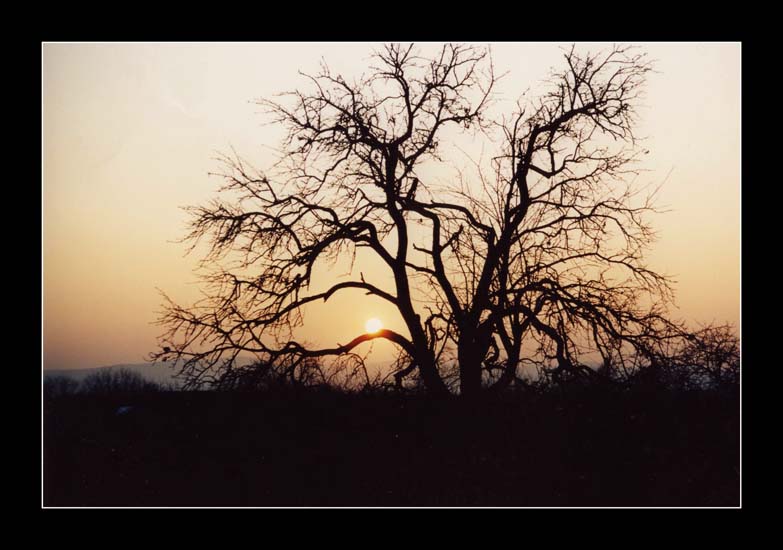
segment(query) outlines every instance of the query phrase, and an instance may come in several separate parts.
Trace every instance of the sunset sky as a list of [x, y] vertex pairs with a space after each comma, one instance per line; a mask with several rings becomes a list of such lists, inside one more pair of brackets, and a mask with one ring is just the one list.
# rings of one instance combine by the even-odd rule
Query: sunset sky
[[[218, 169], [215, 154], [232, 148], [261, 168], [269, 164], [281, 135], [280, 127], [264, 125], [268, 121], [252, 101], [305, 85], [298, 71], [315, 72], [322, 56], [334, 72], [354, 77], [367, 70], [369, 55], [380, 43], [188, 43], [86, 44], [48, 43], [42, 46], [43, 76], [43, 316], [45, 368], [82, 368], [121, 363], [139, 363], [154, 348], [160, 328], [152, 324], [161, 305], [157, 287], [184, 304], [199, 296], [193, 269], [199, 257], [184, 256], [185, 245], [175, 242], [184, 235], [187, 217], [180, 207], [206, 203], [222, 182], [207, 173]], [[652, 219], [659, 237], [647, 259], [651, 268], [674, 276], [677, 308], [672, 314], [694, 326], [712, 321], [740, 325], [740, 127], [741, 47], [739, 43], [655, 43], [638, 45], [655, 63], [656, 72], [649, 76], [636, 134], [647, 137], [643, 180], [655, 185], [664, 182], [657, 204], [668, 211]], [[401, 319], [385, 304], [364, 298], [358, 292], [309, 311], [302, 337], [323, 346], [345, 343], [365, 331], [367, 319], [377, 318], [387, 327], [403, 332]], [[562, 67], [562, 43], [496, 43], [491, 46], [496, 73], [509, 73], [498, 85], [499, 100], [511, 103], [528, 88], [533, 92], [552, 67]], [[388, 359], [389, 344], [376, 344], [373, 360]], [[577, 51], [597, 51], [611, 44], [577, 44]], [[422, 44], [425, 53], [439, 45]]]

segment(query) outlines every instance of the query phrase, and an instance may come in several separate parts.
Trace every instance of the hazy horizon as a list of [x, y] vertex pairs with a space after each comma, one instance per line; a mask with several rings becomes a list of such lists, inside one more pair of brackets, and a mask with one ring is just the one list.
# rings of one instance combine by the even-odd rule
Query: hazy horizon
[[[281, 136], [279, 127], [272, 126], [252, 101], [306, 85], [298, 71], [315, 72], [322, 57], [335, 72], [353, 76], [367, 70], [369, 54], [379, 43], [198, 43], [76, 44], [52, 43], [42, 45], [43, 173], [43, 368], [72, 369], [143, 362], [161, 330], [152, 324], [162, 301], [156, 288], [187, 304], [199, 295], [194, 272], [199, 256], [183, 257], [187, 246], [174, 242], [184, 236], [187, 217], [180, 207], [203, 204], [214, 196], [222, 181], [207, 174], [218, 169], [215, 154], [233, 149], [262, 169], [268, 166]], [[653, 186], [663, 183], [656, 204], [667, 211], [651, 219], [659, 237], [646, 257], [650, 268], [674, 276], [677, 308], [672, 315], [693, 326], [710, 322], [729, 323], [740, 329], [740, 129], [741, 45], [737, 43], [654, 43], [637, 45], [655, 61], [655, 72], [649, 76], [637, 131], [648, 150], [640, 180]], [[357, 298], [362, 292], [340, 296], [309, 310], [301, 336], [319, 345], [343, 344], [363, 332], [366, 320], [376, 316], [389, 328], [404, 332], [402, 321], [389, 304]], [[533, 95], [550, 68], [562, 66], [562, 43], [503, 43], [491, 45], [496, 73], [509, 73], [499, 83], [500, 106], [513, 101], [527, 89]], [[376, 341], [369, 362], [388, 361], [391, 344]], [[383, 286], [389, 279], [373, 264], [362, 264], [362, 271]], [[576, 44], [578, 51], [595, 51], [611, 44]], [[344, 266], [338, 266], [332, 276], [344, 273]]]

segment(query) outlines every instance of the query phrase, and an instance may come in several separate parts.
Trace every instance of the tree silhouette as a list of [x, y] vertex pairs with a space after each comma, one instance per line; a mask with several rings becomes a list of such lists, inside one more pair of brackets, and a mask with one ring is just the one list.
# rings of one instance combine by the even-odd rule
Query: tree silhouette
[[[627, 46], [587, 55], [565, 50], [563, 70], [554, 72], [537, 99], [521, 98], [506, 116], [493, 115], [496, 77], [488, 49], [447, 44], [432, 58], [421, 57], [413, 46], [387, 45], [374, 55], [370, 74], [352, 82], [322, 66], [319, 73], [308, 77], [308, 89], [284, 95], [282, 101], [260, 101], [286, 130], [284, 155], [272, 173], [259, 171], [237, 155], [222, 156], [225, 198], [191, 209], [190, 243], [207, 242], [204, 300], [185, 308], [167, 298], [160, 322], [165, 329], [155, 359], [175, 359], [191, 386], [275, 368], [296, 377], [326, 356], [349, 356], [360, 343], [379, 338], [395, 343], [400, 354], [393, 374], [400, 385], [411, 377], [433, 394], [459, 393], [465, 397], [502, 389], [519, 380], [520, 365], [536, 364], [555, 381], [600, 377], [661, 364], [673, 340], [684, 336], [684, 330], [665, 316], [671, 295], [670, 280], [645, 266], [642, 253], [655, 237], [646, 216], [653, 211], [652, 193], [634, 185], [642, 150], [634, 136], [635, 110], [650, 64], [644, 55]], [[406, 325], [407, 335], [385, 329], [327, 348], [313, 348], [291, 337], [291, 328], [303, 323], [302, 308], [349, 289], [358, 289], [394, 305]], [[354, 256], [359, 248], [372, 251], [393, 277], [394, 289], [377, 286], [360, 274], [317, 293], [310, 292], [315, 263]], [[471, 175], [460, 169], [447, 185], [432, 180], [423, 167], [443, 163], [460, 133], [485, 141], [495, 154], [489, 162], [477, 161]], [[258, 363], [239, 367], [235, 360], [240, 353], [254, 354]], [[590, 357], [598, 358], [604, 369], [589, 368]]]

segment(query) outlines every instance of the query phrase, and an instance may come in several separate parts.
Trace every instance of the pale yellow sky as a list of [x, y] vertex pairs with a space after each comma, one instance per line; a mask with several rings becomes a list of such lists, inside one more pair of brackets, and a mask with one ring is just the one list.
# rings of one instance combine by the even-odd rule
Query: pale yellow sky
[[[43, 192], [44, 368], [75, 368], [141, 361], [154, 347], [159, 328], [151, 324], [161, 303], [156, 286], [184, 303], [196, 297], [195, 257], [183, 257], [185, 246], [173, 242], [184, 235], [186, 216], [178, 207], [200, 204], [212, 197], [220, 182], [206, 173], [216, 170], [215, 152], [233, 148], [262, 168], [269, 163], [281, 129], [268, 125], [252, 101], [305, 84], [296, 71], [314, 72], [322, 55], [334, 71], [354, 75], [366, 70], [369, 55], [377, 43], [150, 44], [43, 44]], [[740, 236], [740, 43], [655, 43], [638, 45], [655, 61], [656, 73], [650, 75], [637, 134], [647, 136], [644, 181], [658, 184], [671, 172], [659, 195], [659, 204], [670, 210], [652, 219], [660, 238], [647, 258], [650, 266], [677, 279], [677, 316], [693, 324], [713, 321], [739, 324]], [[310, 310], [305, 337], [320, 344], [344, 343], [363, 331], [366, 319], [377, 316], [389, 327], [401, 330], [401, 323], [387, 307], [355, 293]], [[492, 45], [496, 73], [509, 72], [497, 89], [508, 102], [529, 88], [533, 91], [551, 67], [561, 67], [560, 43], [500, 43]], [[386, 359], [388, 344], [378, 344], [372, 359]], [[596, 51], [608, 44], [576, 44], [578, 49]]]

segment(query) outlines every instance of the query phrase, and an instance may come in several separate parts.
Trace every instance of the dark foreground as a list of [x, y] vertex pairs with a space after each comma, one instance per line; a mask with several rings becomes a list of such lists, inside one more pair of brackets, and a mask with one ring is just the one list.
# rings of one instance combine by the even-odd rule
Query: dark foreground
[[[471, 405], [412, 397], [348, 396], [326, 393], [271, 396], [172, 392], [132, 397], [70, 396], [44, 404], [44, 506], [739, 506], [739, 401], [714, 394], [643, 395], [625, 394], [568, 396], [544, 395], [510, 398]], [[115, 414], [121, 405], [135, 406], [125, 414]]]

